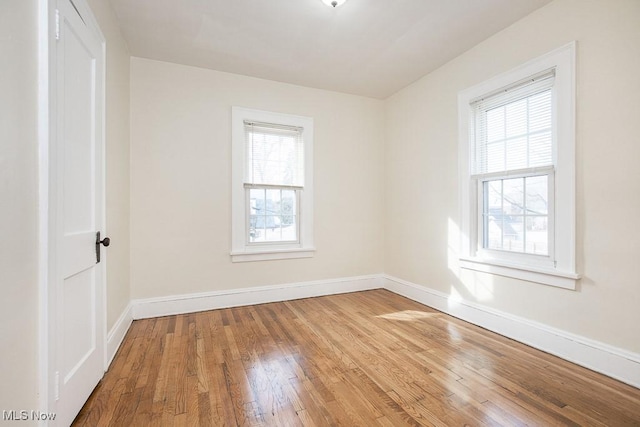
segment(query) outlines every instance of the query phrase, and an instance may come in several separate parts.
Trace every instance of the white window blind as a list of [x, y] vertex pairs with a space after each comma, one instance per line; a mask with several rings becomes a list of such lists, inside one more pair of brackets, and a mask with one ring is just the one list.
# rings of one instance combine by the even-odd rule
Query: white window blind
[[474, 119], [471, 146], [471, 175], [475, 178], [489, 174], [498, 174], [507, 172], [553, 165], [553, 97], [552, 91], [555, 75], [554, 70], [549, 70], [531, 78], [495, 92], [476, 100], [471, 103]]
[[302, 136], [303, 128], [300, 127], [245, 121], [244, 125], [245, 131], [245, 158], [244, 179], [245, 185], [262, 185], [300, 187], [304, 187], [304, 146]]

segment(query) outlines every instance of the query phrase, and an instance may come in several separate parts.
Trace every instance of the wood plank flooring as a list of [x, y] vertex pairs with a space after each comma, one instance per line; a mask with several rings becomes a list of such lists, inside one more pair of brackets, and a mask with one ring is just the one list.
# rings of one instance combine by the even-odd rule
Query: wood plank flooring
[[640, 390], [449, 316], [385, 290], [370, 291], [134, 321], [109, 370], [73, 423], [78, 426], [226, 426], [247, 425], [270, 426], [482, 426], [564, 425], [603, 426], [640, 426]]

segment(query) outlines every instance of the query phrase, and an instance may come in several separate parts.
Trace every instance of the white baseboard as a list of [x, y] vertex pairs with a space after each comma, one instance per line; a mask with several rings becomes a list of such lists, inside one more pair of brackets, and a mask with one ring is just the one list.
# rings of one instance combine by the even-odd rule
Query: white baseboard
[[497, 333], [621, 381], [640, 389], [640, 355], [539, 323], [503, 312], [475, 303], [453, 298], [447, 294], [388, 275], [373, 275], [256, 287], [154, 298], [133, 300], [120, 317], [108, 335], [107, 354], [110, 363], [133, 320], [225, 308], [291, 300], [383, 288]]
[[296, 283], [247, 288], [192, 294], [188, 294], [165, 297], [133, 300], [133, 319], [139, 319], [233, 307], [283, 301], [375, 289], [382, 288], [382, 275], [363, 276]]
[[640, 355], [539, 323], [460, 299], [453, 299], [450, 295], [391, 276], [383, 275], [383, 288], [484, 328], [528, 345], [621, 381], [640, 389]]
[[129, 303], [107, 335], [107, 363], [105, 367], [105, 371], [109, 367], [117, 351], [122, 343], [127, 332], [133, 320], [132, 309], [132, 304]]

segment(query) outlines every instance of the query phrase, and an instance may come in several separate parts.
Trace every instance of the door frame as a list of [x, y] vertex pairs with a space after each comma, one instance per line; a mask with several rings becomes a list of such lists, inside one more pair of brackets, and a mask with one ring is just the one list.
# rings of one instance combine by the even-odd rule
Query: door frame
[[[56, 318], [57, 314], [56, 275], [56, 262], [59, 255], [57, 250], [56, 205], [57, 190], [60, 184], [57, 179], [57, 136], [56, 79], [57, 49], [56, 45], [57, 19], [57, 0], [37, 0], [38, 26], [38, 88], [37, 92], [38, 106], [38, 199], [39, 203], [38, 238], [39, 242], [38, 281], [38, 393], [38, 409], [43, 412], [55, 412], [57, 407], [56, 348]], [[106, 92], [106, 40], [86, 0], [71, 0], [85, 23], [97, 37], [100, 44], [100, 60], [102, 71], [97, 82], [100, 110], [97, 115], [100, 125], [99, 139], [102, 160], [101, 177], [103, 189], [101, 202], [99, 231], [106, 235]], [[108, 368], [107, 349], [107, 309], [106, 304], [107, 278], [106, 271], [108, 252], [103, 250], [101, 264], [102, 287], [98, 295], [102, 321], [102, 330], [98, 331], [97, 339], [102, 341], [103, 353], [103, 370]], [[41, 425], [49, 425], [48, 421], [41, 421]]]

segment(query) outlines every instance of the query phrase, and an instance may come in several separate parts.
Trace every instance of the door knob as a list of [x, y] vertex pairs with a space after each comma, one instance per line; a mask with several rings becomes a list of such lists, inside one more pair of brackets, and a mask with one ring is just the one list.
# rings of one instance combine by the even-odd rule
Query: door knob
[[100, 263], [100, 254], [101, 250], [100, 246], [101, 244], [107, 247], [110, 245], [110, 239], [109, 237], [105, 237], [105, 238], [101, 240], [101, 233], [97, 231], [96, 236], [95, 248], [96, 252], [96, 263]]

